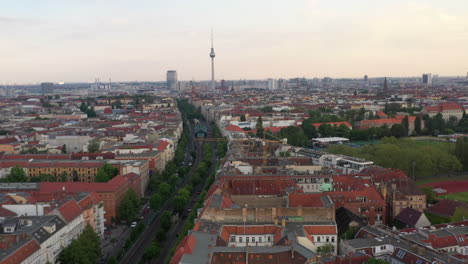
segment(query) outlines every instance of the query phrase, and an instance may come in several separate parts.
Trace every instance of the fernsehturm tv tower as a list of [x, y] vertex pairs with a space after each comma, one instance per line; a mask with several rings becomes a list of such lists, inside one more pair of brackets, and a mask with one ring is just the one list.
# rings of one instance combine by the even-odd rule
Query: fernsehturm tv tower
[[213, 44], [213, 30], [211, 30], [211, 50], [210, 54], [211, 62], [212, 73], [211, 80], [211, 90], [215, 91], [215, 79], [214, 66], [214, 62], [215, 54]]

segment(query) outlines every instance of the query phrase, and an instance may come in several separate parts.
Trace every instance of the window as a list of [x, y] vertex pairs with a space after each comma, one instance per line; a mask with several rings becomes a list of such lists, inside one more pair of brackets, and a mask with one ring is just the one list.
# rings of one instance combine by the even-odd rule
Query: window
[[239, 237], [239, 243], [242, 243], [243, 241], [242, 237]]
[[326, 239], [326, 242], [329, 242], [329, 237], [327, 235]]
[[231, 236], [230, 238], [230, 242], [235, 242], [235, 236]]
[[252, 243], [255, 243], [255, 237], [252, 237]]
[[331, 237], [331, 242], [335, 242], [335, 237]]
[[271, 242], [271, 236], [268, 236], [268, 242]]
[[249, 237], [246, 237], [246, 242], [249, 243]]
[[317, 242], [320, 242], [320, 236], [317, 236]]
[[262, 237], [259, 237], [259, 243], [262, 243]]
[[386, 246], [381, 246], [380, 248], [381, 250], [385, 250], [386, 248]]
[[400, 249], [396, 256], [401, 259], [403, 259], [406, 253], [406, 252]]

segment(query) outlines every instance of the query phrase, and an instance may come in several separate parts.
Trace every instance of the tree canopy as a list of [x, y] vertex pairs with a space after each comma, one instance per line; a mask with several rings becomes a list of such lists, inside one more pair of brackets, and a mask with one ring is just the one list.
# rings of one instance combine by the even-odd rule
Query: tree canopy
[[119, 219], [125, 221], [130, 222], [136, 219], [140, 206], [140, 199], [137, 194], [133, 189], [129, 189], [124, 196], [119, 206]]
[[17, 166], [16, 166], [12, 168], [11, 169], [10, 173], [6, 176], [5, 181], [8, 182], [25, 182], [27, 181], [27, 177], [25, 172], [21, 167]]
[[71, 244], [62, 251], [59, 257], [60, 263], [90, 264], [97, 263], [102, 253], [101, 248], [100, 239], [91, 226], [88, 224], [78, 239], [72, 240]]

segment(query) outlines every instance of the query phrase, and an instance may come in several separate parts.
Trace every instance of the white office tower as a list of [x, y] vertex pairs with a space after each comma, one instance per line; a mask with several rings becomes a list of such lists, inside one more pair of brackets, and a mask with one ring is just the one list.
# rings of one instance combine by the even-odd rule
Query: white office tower
[[272, 78], [268, 79], [268, 90], [277, 90], [278, 88], [278, 80], [276, 79], [270, 79]]
[[422, 80], [423, 84], [431, 85], [433, 80], [433, 77], [431, 73], [426, 73], [428, 74], [422, 74]]

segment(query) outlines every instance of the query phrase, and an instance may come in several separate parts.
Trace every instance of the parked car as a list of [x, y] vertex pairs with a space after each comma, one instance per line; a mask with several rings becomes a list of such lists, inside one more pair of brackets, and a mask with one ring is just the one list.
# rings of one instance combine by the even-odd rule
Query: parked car
[[130, 226], [132, 228], [136, 227], [137, 223], [138, 222], [132, 222]]

